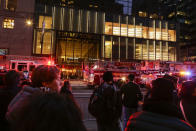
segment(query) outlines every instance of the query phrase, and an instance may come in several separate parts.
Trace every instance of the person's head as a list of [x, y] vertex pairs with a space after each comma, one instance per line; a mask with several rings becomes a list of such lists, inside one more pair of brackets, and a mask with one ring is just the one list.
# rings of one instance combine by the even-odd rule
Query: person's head
[[104, 82], [110, 83], [113, 82], [113, 75], [111, 71], [108, 71], [103, 74], [103, 78]]
[[172, 102], [173, 98], [173, 94], [174, 96], [173, 92], [175, 88], [175, 87], [172, 81], [168, 80], [164, 78], [159, 78], [157, 79], [152, 81], [151, 97], [153, 99], [163, 101], [168, 101]]
[[14, 70], [11, 70], [7, 72], [5, 76], [5, 85], [8, 87], [17, 87], [20, 81], [20, 74]]
[[59, 91], [61, 87], [60, 72], [57, 68], [56, 66], [52, 66], [42, 65], [40, 66], [39, 66], [33, 70], [31, 79], [32, 83], [32, 86], [35, 87], [46, 87], [56, 91]]
[[186, 81], [182, 83], [182, 85], [179, 95], [181, 98], [190, 98], [194, 96], [195, 98], [196, 94], [196, 82], [194, 81]]
[[170, 80], [174, 83], [175, 87], [177, 87], [178, 79], [177, 77], [168, 75], [169, 74], [166, 74], [162, 77], [169, 80]]
[[62, 93], [66, 92], [65, 91], [65, 90], [69, 90], [72, 91], [70, 84], [71, 83], [67, 80], [64, 80], [64, 83], [60, 91]]
[[15, 122], [12, 126], [13, 127], [15, 131], [74, 131], [86, 131], [85, 127], [82, 121], [80, 109], [77, 106], [70, 98], [64, 95], [60, 95], [59, 93], [41, 93], [39, 94], [35, 94], [27, 98], [22, 106], [23, 106], [18, 114], [18, 116]]
[[128, 77], [129, 81], [134, 81], [135, 75], [133, 74], [129, 74]]

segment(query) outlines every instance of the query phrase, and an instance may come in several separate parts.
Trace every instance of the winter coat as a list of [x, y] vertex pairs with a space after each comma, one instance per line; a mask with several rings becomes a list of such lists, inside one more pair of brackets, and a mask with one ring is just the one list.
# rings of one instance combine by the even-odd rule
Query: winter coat
[[35, 93], [41, 92], [42, 91], [38, 88], [29, 87], [25, 86], [14, 98], [10, 103], [8, 107], [7, 113], [6, 114], [6, 118], [10, 124], [11, 123], [13, 122], [16, 120], [18, 113], [19, 115], [20, 108], [22, 108], [23, 104], [26, 102], [25, 99]]
[[129, 122], [128, 122], [126, 131], [135, 130], [139, 130], [139, 131], [143, 130], [148, 131], [187, 131], [193, 131], [194, 130], [192, 126], [185, 122], [183, 116], [181, 112], [173, 102], [172, 100], [171, 102], [167, 101], [154, 99], [150, 99], [144, 102], [143, 109], [144, 111], [133, 114], [129, 119]]
[[192, 96], [192, 99], [183, 99], [181, 100], [185, 116], [189, 123], [195, 128], [196, 128], [196, 116], [195, 118], [196, 114], [196, 97], [193, 98]]
[[138, 112], [134, 114], [130, 117], [126, 128], [125, 131], [194, 131], [194, 129], [188, 124], [182, 120], [179, 119], [175, 117], [168, 116], [155, 113], [144, 111], [140, 112]]
[[142, 100], [142, 95], [139, 87], [136, 83], [130, 82], [129, 83], [125, 85], [121, 88], [121, 92], [123, 96], [123, 100], [122, 102], [125, 107], [132, 108], [137, 108], [138, 106], [138, 101]]
[[18, 87], [9, 87], [5, 86], [1, 88], [0, 89], [0, 129], [5, 130], [6, 130], [10, 127], [9, 126], [6, 119], [5, 120], [5, 115], [7, 111], [8, 106], [11, 101], [17, 94], [20, 90], [20, 88]]

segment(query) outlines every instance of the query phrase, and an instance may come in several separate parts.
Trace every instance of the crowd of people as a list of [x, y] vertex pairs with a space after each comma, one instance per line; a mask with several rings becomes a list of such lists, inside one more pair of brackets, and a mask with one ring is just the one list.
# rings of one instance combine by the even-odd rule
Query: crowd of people
[[[196, 109], [196, 80], [187, 81], [183, 83], [181, 89], [177, 88], [178, 82], [178, 78], [174, 76], [166, 75], [161, 78], [158, 78], [152, 81], [150, 89], [148, 86], [148, 91], [145, 96], [141, 93], [140, 86], [134, 82], [134, 75], [130, 74], [128, 77], [129, 81], [123, 85], [121, 82], [117, 82], [122, 86], [117, 88], [114, 84], [113, 79], [112, 72], [106, 72], [103, 76], [103, 83], [96, 89], [94, 91], [90, 99], [88, 110], [96, 118], [98, 126], [98, 131], [122, 131], [120, 130], [129, 131], [154, 131], [152, 130], [161, 131], [194, 131], [196, 127], [196, 119], [194, 116]], [[142, 109], [138, 110], [139, 103], [142, 104]]]
[[[194, 116], [196, 109], [196, 80], [188, 81], [184, 82], [179, 90], [177, 87], [178, 78], [168, 75], [163, 76], [165, 77], [153, 80], [147, 94], [144, 96], [141, 91], [139, 85], [134, 82], [134, 75], [130, 74], [128, 77], [129, 82], [125, 83], [116, 84], [113, 80], [112, 72], [108, 71], [103, 74], [103, 82], [96, 88], [89, 99], [88, 107], [89, 113], [96, 118], [97, 126], [98, 131], [129, 131], [133, 130], [138, 131], [144, 130], [149, 131], [155, 130], [162, 131], [194, 131], [196, 127], [196, 119]], [[31, 82], [23, 80], [18, 72], [12, 70], [6, 73], [6, 74], [0, 89], [0, 129], [3, 131], [56, 131], [87, 131], [82, 119], [82, 113], [74, 98], [69, 81], [62, 82], [60, 78], [60, 72], [57, 67], [42, 65], [34, 69], [31, 78]], [[142, 103], [142, 109], [138, 110], [139, 103]]]

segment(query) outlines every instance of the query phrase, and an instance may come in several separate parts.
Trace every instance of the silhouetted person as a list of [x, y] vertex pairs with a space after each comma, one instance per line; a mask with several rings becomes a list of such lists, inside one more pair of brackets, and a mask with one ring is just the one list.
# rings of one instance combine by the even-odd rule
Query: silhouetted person
[[13, 131], [86, 131], [86, 129], [84, 125], [82, 120], [80, 111], [79, 109], [72, 100], [68, 97], [66, 97], [57, 93], [39, 93], [28, 97], [24, 102], [16, 120], [12, 125], [12, 127]]
[[196, 114], [196, 81], [187, 81], [182, 84], [181, 92], [179, 94], [181, 99], [180, 104], [181, 109], [184, 117], [186, 121], [190, 123], [191, 125], [195, 127], [196, 130], [196, 116], [195, 118]]
[[70, 98], [74, 100], [74, 98], [72, 92], [71, 86], [69, 81], [68, 80], [64, 80], [64, 83], [62, 87], [61, 88], [60, 93], [68, 95]]
[[11, 101], [16, 95], [20, 90], [20, 88], [18, 87], [20, 79], [20, 77], [19, 73], [13, 70], [12, 70], [8, 72], [7, 72], [4, 78], [5, 78], [4, 81], [5, 85], [1, 88], [0, 89], [0, 129], [4, 130], [8, 130], [9, 126], [7, 120], [5, 119], [5, 115], [7, 111], [8, 106]]
[[8, 128], [8, 124], [5, 118], [5, 115], [7, 111], [8, 106], [11, 101], [16, 95], [20, 90], [20, 88], [18, 86], [20, 80], [20, 76], [19, 73], [13, 70], [8, 72], [7, 72], [5, 76], [4, 83], [5, 83], [4, 87], [0, 88], [0, 129], [5, 130], [9, 129]]
[[141, 101], [142, 99], [142, 95], [140, 90], [139, 85], [137, 85], [134, 81], [135, 76], [132, 74], [131, 73], [128, 77], [129, 82], [121, 88], [122, 97], [123, 97], [122, 101], [123, 105], [124, 119], [124, 127], [125, 129], [128, 120], [131, 114], [135, 113], [136, 112], [137, 112], [138, 105], [138, 101]]
[[11, 102], [8, 107], [8, 112], [7, 110], [6, 116], [7, 120], [11, 123], [14, 121], [24, 102], [26, 98], [27, 97], [35, 93], [43, 92], [59, 92], [61, 87], [60, 72], [55, 66], [51, 66], [41, 65], [34, 69], [31, 79], [32, 83], [32, 87], [29, 86], [25, 86], [17, 95]]
[[193, 127], [182, 120], [184, 118], [183, 117], [180, 110], [176, 107], [176, 105], [173, 100], [173, 91], [175, 88], [173, 83], [169, 80], [163, 78], [159, 78], [153, 81], [152, 82], [151, 98], [144, 102], [144, 104], [143, 111], [135, 113], [130, 117], [126, 128], [125, 131], [139, 131], [143, 130], [150, 131], [169, 131], [167, 130], [177, 131], [181, 130], [182, 131], [194, 131]]
[[117, 89], [113, 82], [113, 77], [112, 72], [108, 71], [104, 73], [103, 78], [104, 82], [97, 88], [94, 91], [90, 98], [89, 105], [88, 110], [89, 108], [89, 112], [96, 118], [97, 123], [98, 131], [120, 131], [119, 118], [120, 120], [122, 110], [121, 97], [119, 93], [118, 91], [117, 93]]

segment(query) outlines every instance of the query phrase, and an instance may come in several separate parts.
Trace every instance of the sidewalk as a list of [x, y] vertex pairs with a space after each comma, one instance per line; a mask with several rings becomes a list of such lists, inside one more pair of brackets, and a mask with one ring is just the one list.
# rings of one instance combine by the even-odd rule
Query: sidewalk
[[87, 82], [85, 82], [81, 80], [70, 80], [70, 84], [72, 88], [77, 89], [82, 89], [80, 88], [84, 89], [87, 88]]

